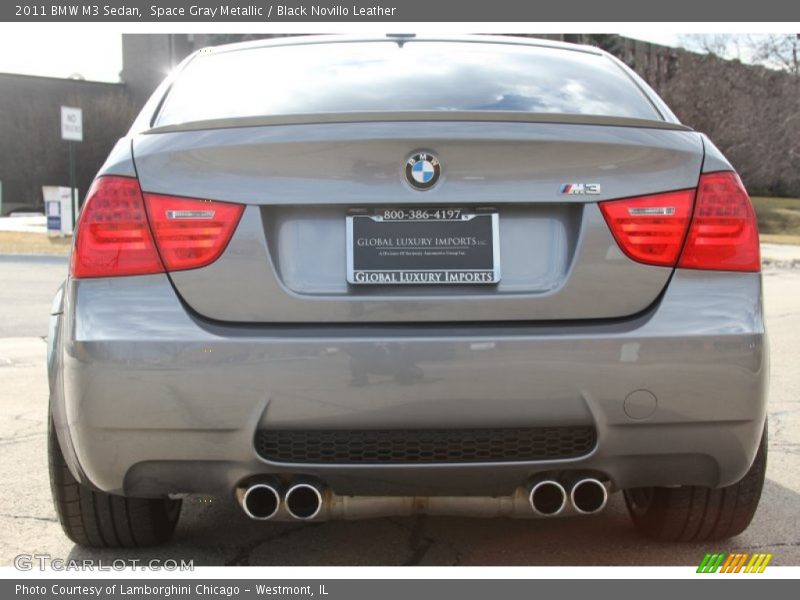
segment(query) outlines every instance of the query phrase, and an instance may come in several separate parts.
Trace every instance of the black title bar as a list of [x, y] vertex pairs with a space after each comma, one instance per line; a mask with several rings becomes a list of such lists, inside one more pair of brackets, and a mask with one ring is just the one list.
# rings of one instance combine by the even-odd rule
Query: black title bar
[[800, 22], [800, 2], [789, 0], [760, 0], [756, 2], [740, 0], [671, 0], [667, 2], [648, 2], [637, 0], [495, 0], [488, 2], [473, 0], [364, 0], [346, 1], [326, 0], [283, 2], [249, 0], [108, 0], [99, 2], [80, 0], [4, 0], [0, 5], [0, 22], [221, 22], [466, 22], [475, 23], [526, 22]]
[[707, 575], [686, 579], [649, 580], [645, 579], [621, 581], [610, 580], [538, 579], [475, 580], [469, 579], [427, 580], [423, 579], [367, 580], [342, 579], [322, 580], [224, 579], [204, 580], [191, 578], [181, 579], [126, 579], [119, 577], [112, 579], [59, 579], [34, 578], [1, 581], [0, 588], [3, 598], [22, 600], [308, 600], [392, 600], [457, 598], [461, 600], [486, 600], [492, 598], [562, 597], [567, 598], [602, 596], [604, 591], [613, 591], [615, 596], [645, 595], [651, 600], [672, 600], [679, 598], [724, 597], [731, 600], [751, 599], [757, 594], [769, 597], [790, 597], [797, 581], [734, 576], [713, 581]]

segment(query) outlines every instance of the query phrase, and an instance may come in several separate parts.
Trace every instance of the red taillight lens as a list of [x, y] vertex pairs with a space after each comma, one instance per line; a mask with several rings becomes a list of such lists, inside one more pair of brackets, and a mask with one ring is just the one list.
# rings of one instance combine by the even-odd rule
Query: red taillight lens
[[145, 200], [148, 214], [160, 255], [168, 271], [191, 269], [208, 265], [219, 257], [227, 245], [239, 221], [243, 211], [242, 205], [153, 194], [146, 193]]
[[164, 270], [149, 228], [143, 198], [138, 182], [135, 178], [109, 176], [99, 178], [92, 184], [78, 222], [74, 249], [71, 258], [71, 272], [74, 277], [83, 278], [160, 273]]
[[682, 268], [723, 270], [756, 272], [760, 270], [760, 249], [756, 217], [749, 197], [738, 175], [733, 172], [717, 172], [703, 175], [700, 180], [691, 227], [678, 266]]
[[77, 278], [105, 277], [149, 274], [188, 269], [205, 266], [217, 259], [226, 247], [241, 217], [244, 207], [234, 204], [142, 193], [137, 178], [106, 176], [97, 179], [90, 189], [78, 223], [75, 245], [71, 260], [71, 274]]
[[683, 190], [673, 192], [599, 203], [603, 215], [614, 237], [622, 251], [633, 260], [642, 263], [663, 266], [675, 266], [683, 244], [690, 219], [695, 190]]

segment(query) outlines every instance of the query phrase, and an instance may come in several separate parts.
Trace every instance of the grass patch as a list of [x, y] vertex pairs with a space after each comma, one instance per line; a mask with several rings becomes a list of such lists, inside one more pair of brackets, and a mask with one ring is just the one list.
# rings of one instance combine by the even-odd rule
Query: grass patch
[[0, 231], [0, 254], [35, 254], [68, 255], [71, 247], [72, 238], [68, 236], [62, 238], [57, 236], [53, 237], [39, 233]]
[[757, 218], [762, 241], [776, 243], [785, 243], [796, 244], [800, 243], [800, 198], [754, 197], [752, 199]]
[[764, 243], [785, 244], [800, 245], [800, 234], [795, 235], [781, 234], [760, 234], [760, 241]]

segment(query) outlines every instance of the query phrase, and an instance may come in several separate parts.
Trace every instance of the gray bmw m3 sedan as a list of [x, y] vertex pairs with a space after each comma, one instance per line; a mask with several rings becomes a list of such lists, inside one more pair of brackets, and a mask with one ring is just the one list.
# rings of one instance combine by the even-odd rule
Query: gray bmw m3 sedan
[[51, 483], [56, 507], [66, 534], [79, 545], [112, 547], [156, 544], [171, 538], [185, 496], [198, 493], [235, 499], [249, 519], [311, 521], [425, 513], [482, 517], [582, 518], [602, 511], [611, 493], [622, 492], [637, 531], [664, 541], [704, 541], [738, 535], [756, 511], [765, 475], [768, 356], [763, 317], [758, 233], [751, 202], [732, 166], [706, 136], [683, 125], [657, 95], [623, 63], [595, 48], [513, 37], [307, 37], [215, 47], [192, 55], [159, 87], [101, 169], [82, 207], [67, 279], [54, 300], [49, 341]]

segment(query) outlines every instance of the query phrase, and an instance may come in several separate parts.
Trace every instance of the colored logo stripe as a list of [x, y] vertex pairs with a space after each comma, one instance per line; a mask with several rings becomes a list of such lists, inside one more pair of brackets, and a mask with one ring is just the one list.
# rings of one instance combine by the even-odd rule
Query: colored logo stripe
[[770, 561], [773, 555], [771, 554], [754, 554], [744, 571], [746, 573], [763, 573], [767, 565]]
[[745, 553], [706, 553], [696, 572], [701, 573], [715, 573], [718, 571], [721, 573], [763, 573], [773, 556], [773, 554], [765, 553], [757, 553], [753, 554]]
[[723, 573], [734, 573], [740, 570], [749, 556], [747, 553], [733, 553], [728, 556], [728, 558], [723, 565], [721, 571]]
[[749, 553], [742, 553], [738, 555], [737, 559], [731, 567], [731, 572], [739, 573], [746, 561], [749, 557]]
[[722, 566], [721, 572], [731, 572], [731, 565], [739, 558], [739, 554], [729, 554], [727, 558]]
[[709, 554], [707, 553], [697, 570], [698, 573], [715, 573], [722, 563], [726, 556], [726, 553], [719, 553]]
[[699, 573], [704, 573], [708, 563], [709, 563], [711, 555], [707, 553], [706, 552], [705, 556], [698, 567], [696, 572]]

